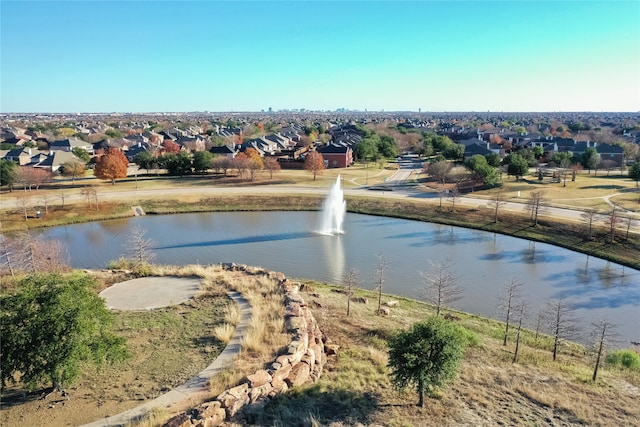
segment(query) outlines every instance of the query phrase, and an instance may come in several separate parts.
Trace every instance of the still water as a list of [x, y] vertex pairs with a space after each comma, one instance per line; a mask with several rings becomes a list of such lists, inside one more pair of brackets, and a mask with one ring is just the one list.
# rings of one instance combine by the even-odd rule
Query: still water
[[455, 303], [455, 308], [492, 317], [501, 317], [496, 305], [506, 283], [514, 278], [523, 282], [530, 313], [529, 323], [533, 323], [538, 310], [549, 299], [564, 298], [571, 301], [584, 326], [603, 317], [618, 324], [622, 347], [630, 341], [640, 341], [640, 271], [553, 246], [480, 231], [414, 221], [355, 214], [346, 214], [343, 235], [329, 236], [315, 233], [320, 220], [320, 212], [231, 212], [150, 216], [57, 227], [40, 231], [46, 237], [65, 241], [69, 249], [72, 266], [78, 268], [104, 268], [109, 262], [124, 255], [128, 237], [132, 228], [138, 226], [146, 230], [145, 237], [153, 240], [157, 263], [181, 265], [198, 263], [203, 265], [230, 262], [259, 266], [284, 273], [289, 277], [305, 277], [339, 284], [347, 270], [358, 270], [361, 288], [374, 289], [377, 254], [382, 254], [389, 266], [385, 273], [384, 292], [419, 298], [424, 284], [420, 272], [430, 272], [430, 261], [451, 260], [464, 291], [462, 300]]

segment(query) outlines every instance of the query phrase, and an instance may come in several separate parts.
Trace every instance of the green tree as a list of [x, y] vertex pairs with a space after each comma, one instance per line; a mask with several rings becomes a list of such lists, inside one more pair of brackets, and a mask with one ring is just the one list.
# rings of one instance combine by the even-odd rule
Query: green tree
[[640, 162], [636, 162], [629, 167], [629, 177], [635, 181], [636, 181], [636, 188], [639, 184], [640, 180]]
[[72, 384], [79, 374], [81, 363], [88, 362], [99, 365], [108, 362], [116, 362], [127, 358], [126, 341], [112, 332], [114, 316], [106, 307], [104, 301], [94, 292], [95, 280], [82, 272], [69, 275], [30, 275], [19, 282], [18, 293], [0, 296], [0, 334], [2, 338], [0, 343], [1, 377], [3, 386], [15, 380], [15, 375], [19, 373], [21, 381], [32, 389], [46, 381], [59, 388]]
[[147, 151], [142, 151], [136, 155], [133, 160], [136, 165], [137, 165], [139, 169], [146, 169], [148, 175], [150, 169], [158, 166], [158, 162], [157, 158], [153, 156], [153, 154]]
[[197, 172], [201, 172], [204, 174], [207, 170], [211, 168], [212, 164], [213, 154], [207, 151], [198, 151], [193, 154], [193, 169]]
[[526, 159], [522, 155], [518, 154], [512, 154], [507, 157], [508, 164], [507, 173], [515, 176], [517, 181], [523, 176], [528, 173], [529, 165]]
[[590, 175], [591, 170], [597, 168], [599, 161], [599, 157], [597, 152], [594, 147], [588, 147], [582, 155], [581, 162], [584, 168], [588, 169]]
[[381, 156], [388, 159], [398, 157], [398, 148], [395, 140], [390, 136], [382, 135], [378, 143], [377, 148], [378, 151]]
[[418, 394], [418, 406], [424, 406], [424, 393], [430, 396], [434, 394], [435, 388], [440, 387], [456, 376], [465, 345], [464, 335], [460, 327], [438, 316], [429, 319], [425, 322], [415, 323], [409, 331], [402, 331], [392, 338], [389, 344], [389, 359], [388, 364], [391, 369], [391, 381], [398, 389], [403, 389], [409, 386], [414, 386]]
[[91, 157], [91, 156], [87, 150], [83, 148], [80, 147], [76, 147], [72, 149], [72, 153], [81, 160], [86, 163], [90, 161]]
[[364, 161], [371, 160], [376, 161], [379, 155], [378, 148], [378, 144], [380, 139], [377, 135], [370, 137], [366, 138], [359, 142], [354, 146], [354, 152], [355, 156], [358, 161]]
[[17, 166], [15, 162], [3, 159], [0, 159], [0, 186], [7, 186], [11, 188], [16, 178], [16, 172]]
[[167, 153], [162, 156], [164, 164], [168, 174], [181, 177], [192, 172], [192, 166], [191, 159], [188, 153], [182, 151], [178, 153]]
[[500, 167], [501, 163], [501, 158], [499, 154], [493, 152], [485, 156], [489, 165], [493, 167]]

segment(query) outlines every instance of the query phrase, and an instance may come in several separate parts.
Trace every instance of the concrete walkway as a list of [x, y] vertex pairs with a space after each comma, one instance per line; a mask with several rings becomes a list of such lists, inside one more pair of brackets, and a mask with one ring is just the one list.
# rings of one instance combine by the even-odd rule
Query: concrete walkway
[[[241, 340], [249, 325], [252, 314], [249, 302], [236, 292], [228, 292], [227, 294], [238, 306], [240, 310], [239, 322], [231, 339], [225, 348], [215, 360], [205, 369], [184, 384], [159, 397], [127, 411], [86, 424], [82, 427], [122, 426], [126, 423], [140, 419], [153, 408], [173, 406], [193, 396], [209, 392], [209, 379], [223, 370], [232, 366], [234, 359], [241, 349]], [[184, 288], [193, 289], [193, 279], [161, 277], [153, 277], [124, 282], [115, 286], [122, 285], [119, 290], [110, 292], [107, 305], [119, 300], [129, 305], [126, 299], [134, 297], [141, 302], [138, 308], [128, 308], [132, 310], [143, 310], [157, 302], [159, 294], [172, 294], [165, 288]], [[143, 299], [139, 294], [148, 294], [148, 300]], [[191, 296], [195, 295], [200, 286], [197, 286], [196, 292], [192, 292]], [[139, 288], [141, 284], [146, 287]], [[139, 292], [142, 288], [145, 292]], [[166, 285], [171, 282], [171, 286]], [[185, 283], [177, 283], [181, 281]]]

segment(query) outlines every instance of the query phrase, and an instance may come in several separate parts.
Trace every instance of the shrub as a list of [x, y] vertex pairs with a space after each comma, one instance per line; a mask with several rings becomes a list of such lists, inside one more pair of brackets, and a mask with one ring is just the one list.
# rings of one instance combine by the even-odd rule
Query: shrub
[[610, 365], [614, 366], [623, 367], [632, 370], [640, 370], [640, 355], [635, 351], [626, 349], [628, 350], [620, 350], [609, 353], [606, 358], [606, 362]]

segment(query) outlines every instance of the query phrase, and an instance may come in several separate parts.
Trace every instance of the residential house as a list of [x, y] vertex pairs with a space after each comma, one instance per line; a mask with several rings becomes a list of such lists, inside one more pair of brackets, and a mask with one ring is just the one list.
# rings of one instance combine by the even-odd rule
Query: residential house
[[595, 146], [601, 161], [610, 160], [614, 162], [614, 166], [617, 167], [623, 166], [625, 161], [624, 153], [624, 149], [620, 146], [616, 146], [605, 143], [600, 143]]
[[222, 145], [224, 146], [215, 146], [210, 148], [209, 151], [210, 152], [216, 156], [224, 156], [230, 159], [234, 159], [237, 153], [237, 151], [233, 148], [226, 145]]
[[54, 141], [49, 144], [49, 149], [52, 151], [62, 151], [71, 152], [75, 148], [81, 148], [85, 150], [90, 154], [94, 154], [93, 148], [93, 144], [81, 140], [76, 138], [66, 138], [68, 139]]
[[36, 164], [33, 165], [34, 168], [39, 168], [51, 171], [52, 172], [57, 172], [63, 164], [73, 162], [85, 164], [85, 162], [80, 159], [71, 152], [65, 151], [55, 151], [51, 150], [49, 154], [42, 159]]
[[353, 151], [350, 145], [346, 143], [330, 143], [325, 146], [316, 150], [323, 156], [328, 168], [345, 168], [349, 166], [353, 163]]

